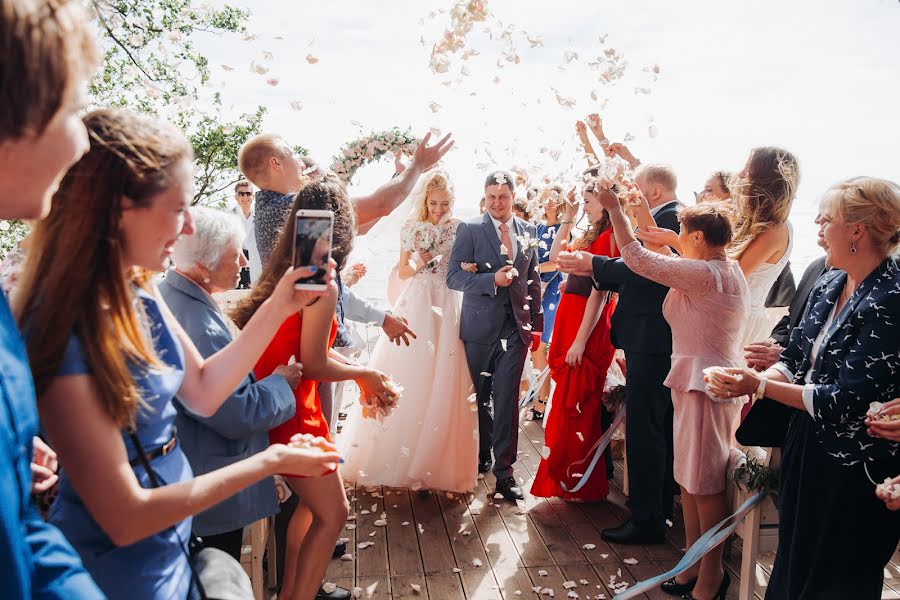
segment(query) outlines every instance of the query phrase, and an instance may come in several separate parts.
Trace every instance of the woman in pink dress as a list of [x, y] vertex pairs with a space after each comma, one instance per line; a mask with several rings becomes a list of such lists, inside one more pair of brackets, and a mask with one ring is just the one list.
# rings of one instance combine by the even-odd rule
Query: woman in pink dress
[[[726, 257], [726, 249], [732, 238], [732, 228], [726, 212], [716, 205], [702, 204], [680, 210], [681, 233], [651, 228], [648, 236], [640, 234], [651, 247], [662, 242], [660, 253], [641, 246], [617, 197], [609, 191], [601, 195], [601, 202], [609, 210], [622, 259], [633, 272], [671, 288], [663, 305], [663, 313], [672, 330], [672, 366], [664, 384], [672, 390], [674, 413], [674, 476], [680, 486], [688, 547], [703, 533], [727, 516], [726, 472], [731, 440], [740, 408], [746, 397], [727, 400], [711, 397], [706, 391], [703, 369], [710, 366], [740, 366], [740, 342], [750, 303], [749, 289], [738, 263]], [[685, 598], [724, 598], [730, 581], [721, 564], [722, 545], [705, 555], [699, 564], [678, 577], [663, 584], [663, 590], [671, 594], [687, 594]], [[634, 208], [648, 219], [649, 207], [642, 196], [641, 205]], [[671, 255], [666, 246], [673, 246], [681, 256]]]

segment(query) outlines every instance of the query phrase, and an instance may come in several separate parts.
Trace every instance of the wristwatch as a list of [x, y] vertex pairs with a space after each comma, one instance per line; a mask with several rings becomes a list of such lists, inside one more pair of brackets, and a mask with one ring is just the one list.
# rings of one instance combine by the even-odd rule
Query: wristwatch
[[765, 392], [767, 383], [767, 378], [763, 377], [760, 377], [760, 381], [757, 389], [753, 395], [753, 400], [756, 401], [765, 396]]

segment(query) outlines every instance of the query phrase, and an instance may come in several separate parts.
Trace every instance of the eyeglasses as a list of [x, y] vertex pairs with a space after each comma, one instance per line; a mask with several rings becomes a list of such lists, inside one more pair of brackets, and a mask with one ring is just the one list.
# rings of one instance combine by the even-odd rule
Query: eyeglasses
[[253, 195], [253, 192], [247, 191], [240, 191], [242, 192], [237, 192], [237, 195], [243, 197], [249, 197]]

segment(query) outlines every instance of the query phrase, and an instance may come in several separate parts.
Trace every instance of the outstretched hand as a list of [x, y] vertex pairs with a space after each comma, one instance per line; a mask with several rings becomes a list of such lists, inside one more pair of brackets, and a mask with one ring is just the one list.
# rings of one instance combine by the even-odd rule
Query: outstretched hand
[[558, 255], [556, 262], [560, 271], [569, 274], [588, 276], [593, 275], [592, 260], [594, 255], [590, 253], [582, 251], [569, 252], [567, 251], [561, 251]]
[[455, 142], [449, 138], [453, 135], [449, 133], [432, 146], [427, 146], [432, 133], [428, 131], [414, 152], [412, 161], [408, 168], [418, 172], [422, 173], [428, 170], [438, 163], [443, 156], [452, 148]]
[[639, 228], [635, 230], [635, 234], [638, 239], [647, 244], [654, 246], [668, 246], [682, 255], [678, 234], [672, 230], [658, 227], [651, 227], [647, 230]]

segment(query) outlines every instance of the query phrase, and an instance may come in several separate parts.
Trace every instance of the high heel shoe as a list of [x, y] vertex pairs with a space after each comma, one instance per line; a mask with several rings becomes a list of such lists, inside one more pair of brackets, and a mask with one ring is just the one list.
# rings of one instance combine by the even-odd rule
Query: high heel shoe
[[662, 583], [660, 587], [664, 593], [674, 596], [682, 596], [689, 593], [694, 589], [697, 579], [695, 578], [686, 583], [678, 583], [674, 577]]
[[[728, 572], [724, 571], [722, 582], [712, 600], [725, 600], [727, 591], [730, 584], [730, 576]], [[696, 600], [690, 591], [682, 597], [682, 600]]]
[[546, 404], [547, 399], [543, 399], [539, 398], [534, 403], [530, 410], [531, 412], [531, 421], [541, 421], [543, 420]]

